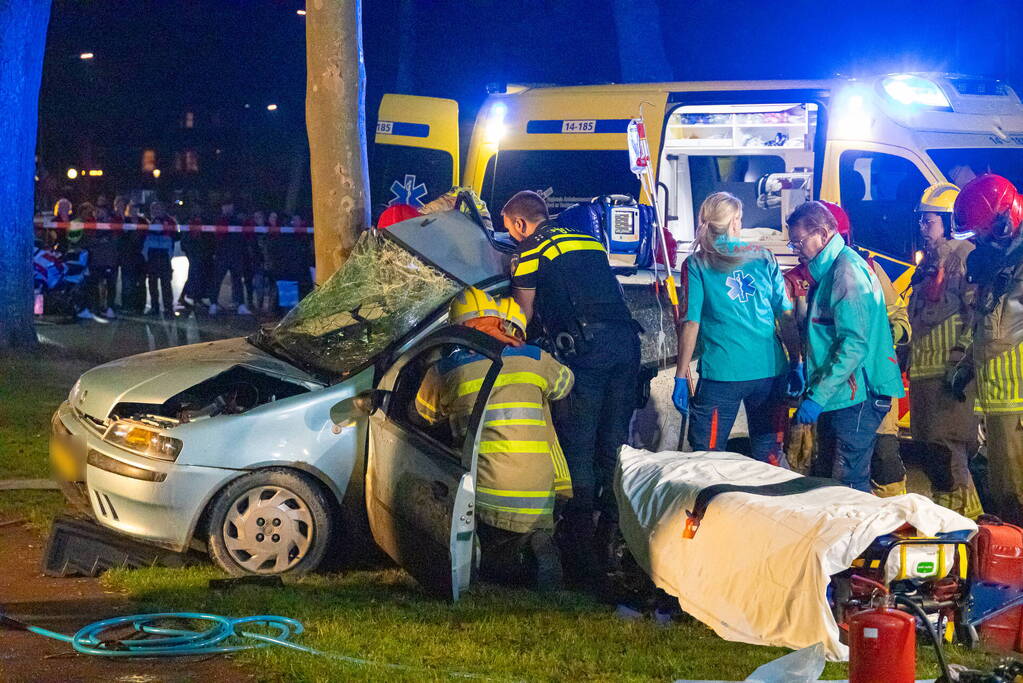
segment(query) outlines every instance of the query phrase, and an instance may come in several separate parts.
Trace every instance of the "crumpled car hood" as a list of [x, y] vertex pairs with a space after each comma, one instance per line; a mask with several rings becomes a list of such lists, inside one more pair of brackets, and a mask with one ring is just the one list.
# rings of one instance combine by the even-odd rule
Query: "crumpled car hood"
[[215, 376], [235, 366], [242, 365], [268, 374], [311, 385], [321, 384], [315, 378], [296, 367], [261, 350], [241, 337], [171, 348], [131, 356], [113, 361], [92, 369], [83, 374], [73, 389], [69, 399], [72, 407], [96, 419], [105, 420], [114, 406], [123, 402], [161, 404], [175, 395], [205, 380]]

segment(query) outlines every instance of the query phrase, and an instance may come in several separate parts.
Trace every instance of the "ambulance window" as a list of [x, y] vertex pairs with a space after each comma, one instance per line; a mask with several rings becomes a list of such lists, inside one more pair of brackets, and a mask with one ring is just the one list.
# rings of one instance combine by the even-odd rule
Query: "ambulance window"
[[375, 144], [371, 180], [371, 196], [374, 200], [372, 215], [374, 224], [381, 213], [392, 203], [407, 203], [418, 207], [436, 198], [453, 187], [453, 161], [451, 155], [446, 151], [397, 145]]
[[782, 225], [781, 204], [758, 205], [758, 180], [769, 174], [786, 172], [785, 162], [781, 157], [772, 155], [738, 155], [716, 156], [693, 155], [688, 157], [689, 173], [691, 181], [694, 225], [698, 224], [698, 216], [701, 204], [711, 194], [722, 191], [731, 193], [740, 199], [743, 205], [743, 228], [770, 228], [780, 230]]
[[962, 187], [976, 176], [986, 173], [994, 173], [1005, 177], [1018, 187], [1023, 187], [1023, 148], [979, 148], [933, 149], [927, 152], [948, 181]]
[[639, 182], [630, 170], [628, 152], [624, 150], [503, 150], [489, 160], [484, 177], [482, 197], [493, 214], [497, 214], [510, 197], [520, 190], [550, 191], [547, 201], [553, 214], [570, 205], [589, 200], [596, 196], [610, 194], [623, 194], [638, 198]]
[[877, 152], [846, 151], [840, 156], [839, 173], [841, 204], [850, 216], [853, 242], [856, 246], [910, 262], [918, 229], [915, 218], [915, 208], [923, 191], [927, 186], [927, 181], [914, 163], [902, 157]]

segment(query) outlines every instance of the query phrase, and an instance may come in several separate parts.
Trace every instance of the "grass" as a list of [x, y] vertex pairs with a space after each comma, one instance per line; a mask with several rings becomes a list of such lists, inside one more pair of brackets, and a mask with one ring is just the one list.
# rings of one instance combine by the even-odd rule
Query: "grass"
[[[48, 443], [51, 415], [66, 397], [71, 386], [80, 374], [94, 363], [68, 358], [57, 351], [41, 347], [33, 352], [3, 353], [0, 357], [0, 479], [49, 478]], [[34, 527], [44, 528], [63, 507], [63, 499], [60, 493], [52, 491], [0, 491], [0, 519], [26, 518]]]

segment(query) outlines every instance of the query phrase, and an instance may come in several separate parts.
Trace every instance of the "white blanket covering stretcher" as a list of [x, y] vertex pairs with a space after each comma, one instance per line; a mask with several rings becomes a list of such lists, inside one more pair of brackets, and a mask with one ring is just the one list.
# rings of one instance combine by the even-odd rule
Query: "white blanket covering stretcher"
[[740, 493], [723, 493], [711, 500], [694, 539], [683, 538], [687, 514], [701, 488], [724, 483], [756, 486], [783, 482], [801, 475], [730, 452], [650, 452], [625, 446], [621, 452], [615, 485], [620, 512], [620, 526], [631, 552], [660, 588], [677, 597], [684, 610], [712, 628], [723, 639], [754, 644], [802, 648], [821, 641], [829, 660], [848, 660], [848, 648], [840, 642], [838, 628], [825, 596], [831, 575], [844, 571], [879, 536], [893, 532], [908, 522], [923, 536], [960, 530], [977, 530], [974, 522], [915, 493], [884, 499], [845, 487], [830, 487], [793, 495], [771, 497]]

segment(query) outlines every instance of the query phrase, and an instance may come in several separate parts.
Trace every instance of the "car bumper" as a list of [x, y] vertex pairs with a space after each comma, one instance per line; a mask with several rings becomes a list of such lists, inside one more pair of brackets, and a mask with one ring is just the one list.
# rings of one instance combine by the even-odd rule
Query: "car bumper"
[[[51, 458], [60, 479], [79, 477], [84, 481], [84, 490], [93, 514], [100, 524], [144, 541], [177, 551], [185, 550], [189, 545], [201, 514], [211, 497], [226, 483], [241, 473], [236, 470], [180, 464], [143, 457], [121, 449], [103, 440], [100, 429], [87, 418], [75, 412], [65, 402], [54, 416], [54, 438], [51, 442]], [[58, 434], [62, 426], [68, 434]], [[53, 442], [61, 444], [54, 449]]]

